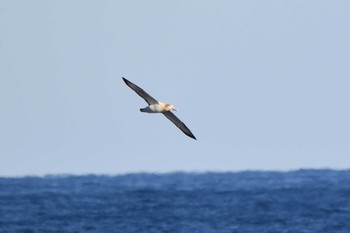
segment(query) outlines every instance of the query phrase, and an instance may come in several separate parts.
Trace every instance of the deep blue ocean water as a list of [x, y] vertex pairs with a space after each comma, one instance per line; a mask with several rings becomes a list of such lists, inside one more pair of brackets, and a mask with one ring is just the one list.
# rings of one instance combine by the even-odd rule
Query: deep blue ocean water
[[116, 232], [178, 232], [201, 233], [252, 232], [256, 233], [273, 232], [350, 232], [350, 171], [316, 170], [301, 170], [290, 172], [257, 172], [219, 173], [185, 173], [151, 174], [144, 173], [115, 176], [55, 176], [12, 178], [0, 178], [0, 232], [97, 232], [101, 233]]

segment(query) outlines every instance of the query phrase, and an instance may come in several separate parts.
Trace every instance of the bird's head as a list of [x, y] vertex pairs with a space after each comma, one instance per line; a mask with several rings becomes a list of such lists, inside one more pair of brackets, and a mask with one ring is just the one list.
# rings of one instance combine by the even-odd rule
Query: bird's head
[[174, 110], [172, 111], [177, 111], [177, 110], [173, 105], [169, 104], [165, 104], [164, 109], [165, 111], [169, 111]]

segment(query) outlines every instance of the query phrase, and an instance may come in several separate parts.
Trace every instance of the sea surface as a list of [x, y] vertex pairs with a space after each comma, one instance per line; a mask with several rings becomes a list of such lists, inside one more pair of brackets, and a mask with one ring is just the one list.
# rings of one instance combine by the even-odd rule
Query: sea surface
[[311, 232], [332, 233], [339, 232], [350, 233], [350, 170], [335, 171], [331, 170], [299, 170], [291, 172], [258, 172], [252, 171], [232, 173], [181, 173], [155, 174], [143, 173], [113, 176], [98, 176], [94, 175], [78, 176], [58, 176], [7, 178], [0, 178], [0, 232], [12, 233], [53, 232], [94, 232], [99, 233], [120, 232], [125, 233], [168, 232], [209, 233], [244, 232], [260, 233], [271, 232]]

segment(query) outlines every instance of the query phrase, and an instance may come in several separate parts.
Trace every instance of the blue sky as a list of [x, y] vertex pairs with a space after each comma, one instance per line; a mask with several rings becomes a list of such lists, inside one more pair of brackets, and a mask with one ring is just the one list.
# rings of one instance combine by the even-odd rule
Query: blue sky
[[[349, 1], [324, 1], [320, 0], [300, 1], [248, 0], [234, 1], [9, 1], [1, 0], [0, 8], [0, 176], [63, 174], [117, 174], [131, 172], [209, 171], [272, 170], [286, 170], [304, 168], [323, 168], [346, 169], [350, 168], [350, 65]], [[123, 83], [122, 76], [142, 87], [158, 100], [174, 104], [178, 109], [177, 116], [186, 123], [198, 140], [189, 139], [162, 115], [140, 113], [139, 108], [147, 106], [145, 102]]]

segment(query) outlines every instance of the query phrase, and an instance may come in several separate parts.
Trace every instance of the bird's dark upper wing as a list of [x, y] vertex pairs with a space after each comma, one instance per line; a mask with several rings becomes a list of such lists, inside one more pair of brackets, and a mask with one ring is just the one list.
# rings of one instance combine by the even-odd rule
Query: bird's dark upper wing
[[183, 122], [176, 117], [173, 113], [169, 111], [166, 111], [162, 113], [171, 121], [182, 131], [188, 136], [196, 140], [196, 138]]
[[150, 105], [159, 103], [159, 102], [147, 93], [141, 88], [128, 80], [123, 77], [123, 81], [133, 90], [141, 97]]

